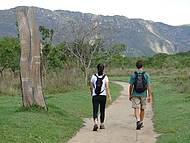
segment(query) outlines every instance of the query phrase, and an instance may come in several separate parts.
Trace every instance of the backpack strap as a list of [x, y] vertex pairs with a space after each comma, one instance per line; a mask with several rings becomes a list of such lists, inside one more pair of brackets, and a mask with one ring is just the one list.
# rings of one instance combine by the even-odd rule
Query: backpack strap
[[[138, 74], [139, 74], [136, 70], [134, 73], [135, 74], [135, 78], [133, 79], [137, 80], [138, 76]], [[143, 73], [139, 73], [142, 74], [143, 75], [143, 79], [145, 79], [145, 75], [146, 71], [141, 72]]]
[[[145, 75], [146, 71], [141, 72], [143, 73], [139, 73], [142, 74], [143, 82], [147, 83]], [[135, 72], [136, 76], [135, 74], [135, 79], [139, 78], [138, 77], [138, 74], [136, 70]]]
[[102, 78], [102, 80], [105, 78], [106, 74], [104, 74]]
[[[105, 79], [106, 74], [105, 73], [101, 79], [103, 82], [104, 77]], [[104, 88], [104, 90], [99, 93], [101, 93], [105, 90]]]
[[105, 79], [106, 74], [104, 74], [102, 78], [100, 78], [95, 74], [93, 75], [95, 75], [97, 79], [101, 79], [103, 82], [104, 77]]
[[[137, 71], [134, 72], [134, 73], [136, 77], [139, 73]], [[143, 77], [146, 72], [147, 71], [144, 71], [140, 74], [143, 74]]]
[[143, 79], [145, 82], [146, 84], [147, 82], [145, 75], [146, 71], [143, 71], [142, 75], [143, 73]]
[[[101, 79], [103, 80], [105, 78], [106, 74], [104, 74]], [[98, 78], [99, 78], [95, 73], [94, 75]]]
[[144, 80], [145, 78], [145, 73], [147, 72], [143, 71], [142, 73]]
[[134, 72], [136, 78], [138, 75], [137, 71]]

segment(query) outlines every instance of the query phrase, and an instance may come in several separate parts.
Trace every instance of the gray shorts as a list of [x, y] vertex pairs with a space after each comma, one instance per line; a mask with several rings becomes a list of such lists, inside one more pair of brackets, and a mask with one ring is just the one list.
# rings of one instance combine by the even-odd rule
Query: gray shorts
[[132, 100], [131, 98], [132, 104], [132, 108], [138, 108], [145, 109], [146, 107], [146, 96], [132, 96]]

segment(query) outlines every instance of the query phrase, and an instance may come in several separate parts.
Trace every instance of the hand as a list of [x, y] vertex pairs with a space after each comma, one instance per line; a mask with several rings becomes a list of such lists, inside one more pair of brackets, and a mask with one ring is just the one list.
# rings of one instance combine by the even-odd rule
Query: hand
[[151, 101], [151, 96], [148, 96], [147, 98], [147, 102], [150, 103]]
[[110, 103], [111, 101], [112, 103], [112, 99], [111, 96], [108, 97]]
[[132, 98], [132, 95], [129, 95], [129, 99], [131, 102]]

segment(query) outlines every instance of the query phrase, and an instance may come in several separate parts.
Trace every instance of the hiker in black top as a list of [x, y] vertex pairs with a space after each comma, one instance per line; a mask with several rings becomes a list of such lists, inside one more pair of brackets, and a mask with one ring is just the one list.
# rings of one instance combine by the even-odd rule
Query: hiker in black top
[[129, 87], [129, 99], [132, 103], [132, 108], [134, 108], [134, 114], [136, 118], [137, 123], [136, 121], [137, 126], [136, 129], [139, 130], [143, 127], [143, 122], [146, 104], [146, 98], [149, 103], [151, 101], [152, 95], [150, 85], [150, 78], [148, 73], [143, 70], [143, 61], [140, 60], [136, 62], [136, 64], [137, 70], [132, 74], [129, 82], [130, 86]]
[[105, 129], [104, 122], [105, 114], [106, 98], [107, 98], [107, 96], [111, 103], [111, 98], [109, 88], [109, 81], [107, 75], [106, 75], [103, 73], [104, 69], [104, 65], [102, 64], [98, 64], [97, 66], [97, 70], [98, 72], [96, 74], [92, 75], [91, 82], [90, 90], [91, 92], [93, 108], [93, 114], [94, 124], [93, 131], [97, 131], [98, 127], [98, 109], [100, 104], [100, 129]]

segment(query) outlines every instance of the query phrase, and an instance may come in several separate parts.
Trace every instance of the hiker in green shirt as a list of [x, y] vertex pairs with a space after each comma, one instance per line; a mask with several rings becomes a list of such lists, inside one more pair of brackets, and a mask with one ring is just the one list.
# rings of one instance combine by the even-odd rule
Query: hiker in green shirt
[[148, 73], [143, 70], [143, 61], [140, 60], [136, 62], [136, 64], [137, 70], [132, 74], [129, 82], [130, 86], [129, 87], [129, 99], [132, 103], [132, 108], [134, 108], [134, 113], [136, 120], [136, 130], [140, 130], [143, 126], [143, 122], [146, 105], [146, 99], [149, 103], [151, 101], [152, 97], [150, 85], [150, 77]]

